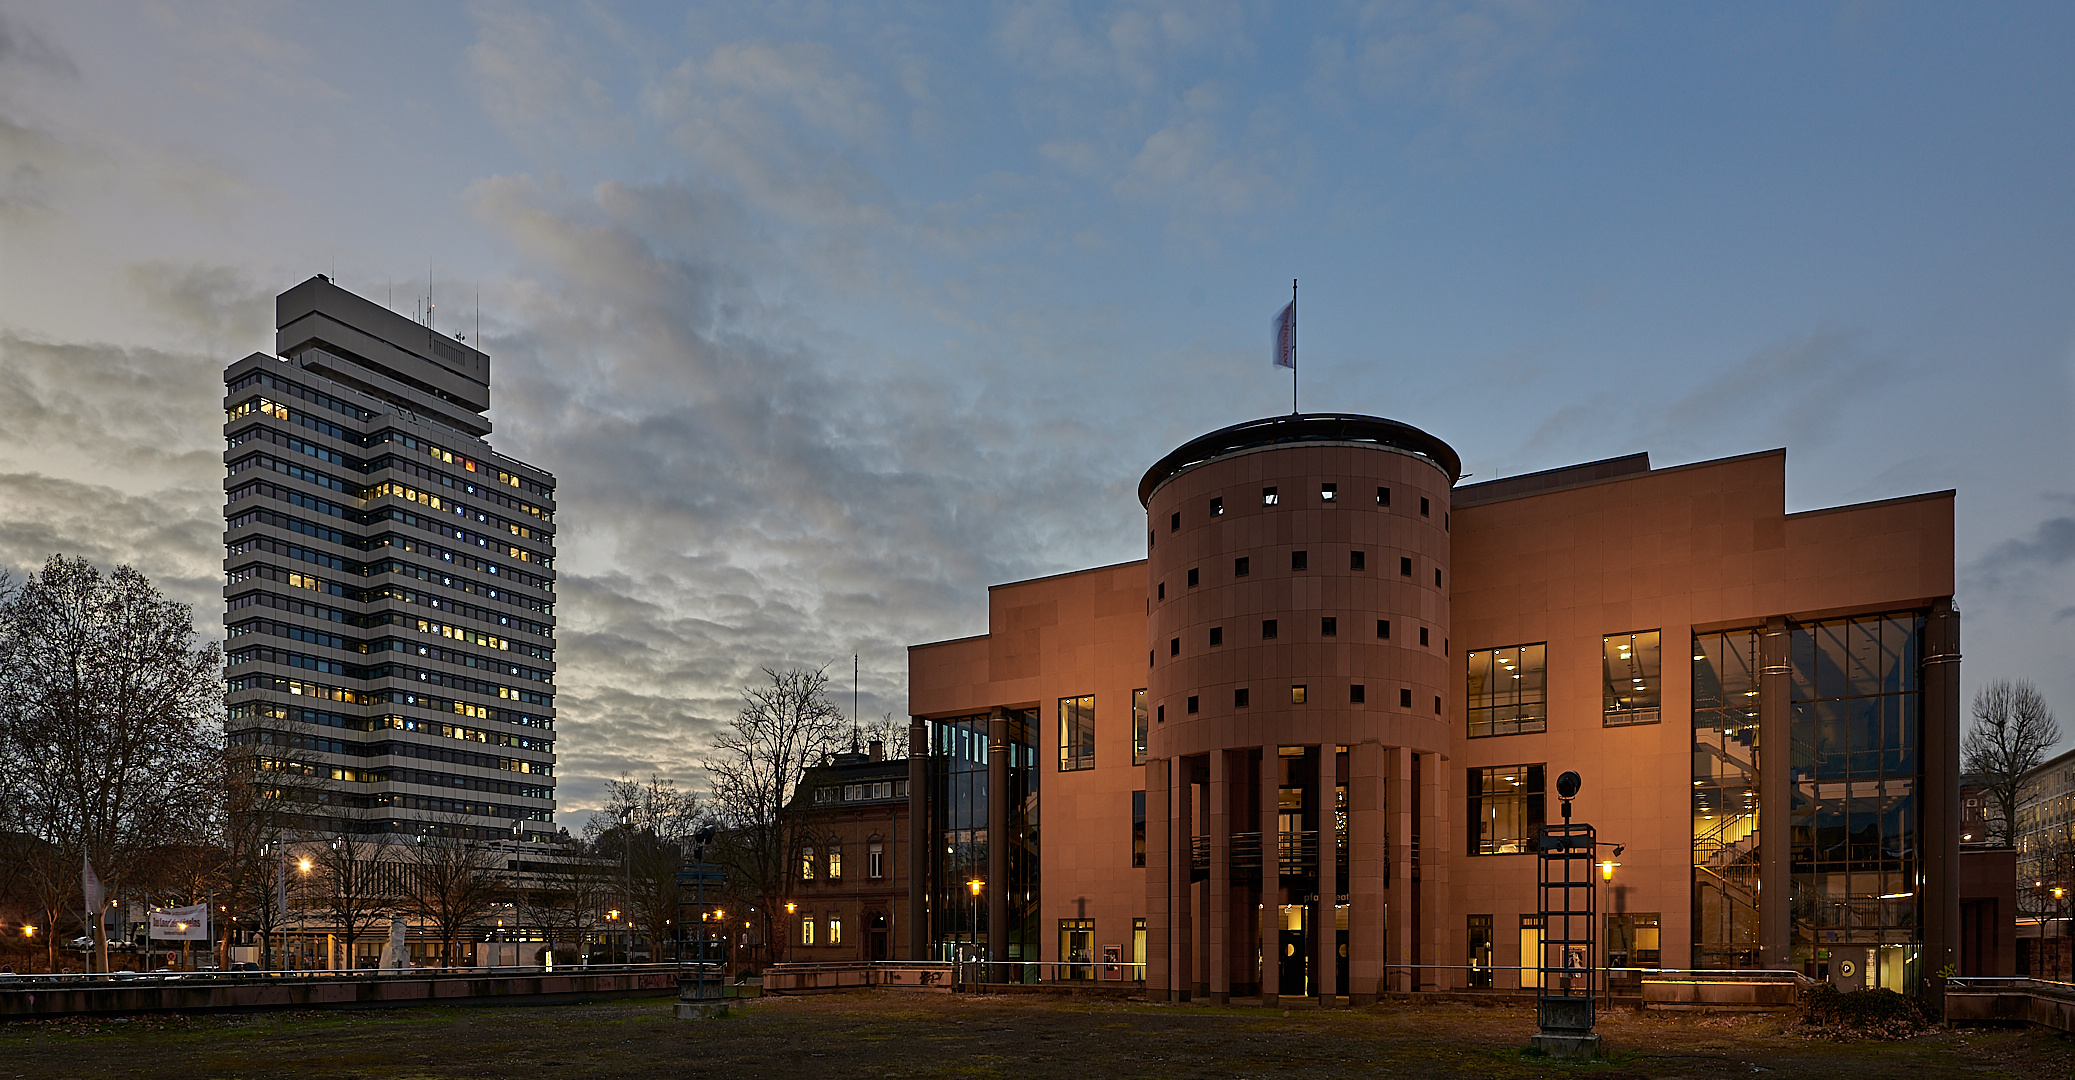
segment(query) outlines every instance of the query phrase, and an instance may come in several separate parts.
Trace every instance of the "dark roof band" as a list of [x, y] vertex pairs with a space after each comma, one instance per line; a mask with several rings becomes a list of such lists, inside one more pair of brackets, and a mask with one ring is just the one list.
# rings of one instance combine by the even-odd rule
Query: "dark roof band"
[[1462, 477], [1460, 456], [1441, 439], [1412, 426], [1384, 418], [1354, 414], [1291, 414], [1244, 422], [1194, 438], [1163, 457], [1146, 472], [1138, 488], [1141, 505], [1148, 504], [1152, 493], [1164, 482], [1187, 468], [1239, 451], [1272, 445], [1311, 443], [1371, 443], [1403, 450], [1428, 459], [1448, 475], [1452, 485]]

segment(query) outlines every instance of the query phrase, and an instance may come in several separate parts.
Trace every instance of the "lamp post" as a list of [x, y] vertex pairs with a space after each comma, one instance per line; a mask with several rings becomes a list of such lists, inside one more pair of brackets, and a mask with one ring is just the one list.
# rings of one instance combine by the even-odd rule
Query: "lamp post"
[[2067, 936], [2066, 926], [2068, 919], [2065, 913], [2066, 902], [2069, 891], [2065, 885], [2057, 885], [2051, 891], [2056, 903], [2056, 907], [2063, 909], [2064, 914], [2060, 920], [2062, 927], [2061, 933], [2055, 936], [2057, 943], [2054, 950], [2055, 962], [2055, 972], [2057, 976], [2066, 976], [2062, 959], [2063, 951], [2057, 942]]
[[631, 919], [632, 902], [631, 891], [631, 810], [621, 810], [619, 816], [622, 836], [624, 880], [623, 905], [630, 915], [630, 919], [622, 931], [624, 944], [623, 962], [631, 965], [631, 938], [632, 934]]
[[519, 966], [521, 960], [520, 951], [520, 931], [521, 872], [522, 866], [520, 844], [523, 838], [522, 831], [523, 819], [514, 818], [512, 822], [513, 856], [511, 863], [513, 879], [514, 906], [512, 923], [509, 936], [514, 948], [514, 966]]
[[982, 879], [976, 877], [969, 880], [967, 884], [972, 900], [972, 957], [976, 963], [979, 957], [980, 909], [980, 896], [985, 884]]

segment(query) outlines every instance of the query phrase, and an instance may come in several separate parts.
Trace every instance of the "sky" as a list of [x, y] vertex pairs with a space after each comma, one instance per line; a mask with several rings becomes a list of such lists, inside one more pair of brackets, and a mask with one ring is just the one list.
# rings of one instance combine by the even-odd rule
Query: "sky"
[[558, 779], [562, 822], [577, 826], [613, 776], [658, 773], [699, 789], [705, 743], [765, 667], [827, 666], [844, 709], [855, 654], [860, 716], [905, 715], [907, 645], [985, 632], [987, 585], [1141, 557], [1137, 480], [1151, 461], [1197, 433], [1290, 408], [1290, 376], [1270, 369], [1268, 322], [1301, 281], [1301, 407], [1392, 416], [1444, 437], [1480, 480], [1645, 450], [1658, 467], [1786, 447], [1790, 512], [1955, 488], [1965, 696], [1992, 678], [2032, 679], [2075, 727], [2075, 6], [2050, 4], [1014, 3], [130, 3], [0, 2], [0, 566], [28, 572], [56, 551], [139, 567], [220, 636], [222, 367], [272, 344], [272, 295], [316, 273], [407, 312], [430, 295], [439, 329], [466, 333], [492, 356], [494, 447], [558, 475]]

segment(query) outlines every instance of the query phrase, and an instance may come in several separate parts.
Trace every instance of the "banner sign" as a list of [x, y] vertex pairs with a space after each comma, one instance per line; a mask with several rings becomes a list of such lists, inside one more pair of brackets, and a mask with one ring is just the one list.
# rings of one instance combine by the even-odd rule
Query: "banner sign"
[[210, 941], [208, 922], [209, 911], [207, 903], [192, 906], [169, 909], [154, 909], [149, 912], [150, 937], [155, 940]]

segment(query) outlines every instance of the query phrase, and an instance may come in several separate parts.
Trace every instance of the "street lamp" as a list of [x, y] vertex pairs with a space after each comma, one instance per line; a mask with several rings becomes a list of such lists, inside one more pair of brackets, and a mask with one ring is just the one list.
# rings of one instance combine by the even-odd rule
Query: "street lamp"
[[[631, 810], [622, 809], [618, 815], [622, 834], [623, 862], [625, 877], [625, 886], [623, 897], [626, 906], [631, 912]], [[623, 962], [631, 964], [631, 921], [623, 930], [624, 948]]]
[[972, 955], [974, 960], [978, 961], [979, 953], [980, 908], [979, 904], [980, 896], [985, 884], [982, 879], [975, 877], [966, 882], [971, 895], [973, 908], [972, 933]]

